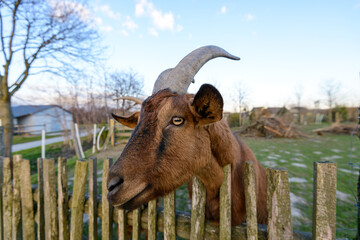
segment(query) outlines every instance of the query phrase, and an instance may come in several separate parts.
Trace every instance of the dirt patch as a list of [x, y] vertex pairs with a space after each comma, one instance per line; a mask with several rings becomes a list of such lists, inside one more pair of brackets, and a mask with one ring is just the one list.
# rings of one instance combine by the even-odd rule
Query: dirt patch
[[120, 155], [125, 146], [124, 144], [120, 144], [113, 147], [108, 146], [106, 150], [103, 150], [90, 156], [90, 157], [94, 157], [98, 159], [114, 158], [113, 159], [114, 161], [117, 160], [117, 159]]

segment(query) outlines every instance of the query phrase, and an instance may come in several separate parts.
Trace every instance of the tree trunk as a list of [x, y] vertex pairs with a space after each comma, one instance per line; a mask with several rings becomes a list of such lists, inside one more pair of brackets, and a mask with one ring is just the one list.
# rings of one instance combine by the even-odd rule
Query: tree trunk
[[11, 99], [10, 95], [7, 91], [7, 87], [6, 89], [1, 88], [1, 93], [2, 97], [0, 99], [0, 111], [1, 123], [4, 128], [4, 147], [5, 157], [11, 157], [12, 135], [13, 137], [13, 123], [12, 119], [13, 119], [11, 108]]

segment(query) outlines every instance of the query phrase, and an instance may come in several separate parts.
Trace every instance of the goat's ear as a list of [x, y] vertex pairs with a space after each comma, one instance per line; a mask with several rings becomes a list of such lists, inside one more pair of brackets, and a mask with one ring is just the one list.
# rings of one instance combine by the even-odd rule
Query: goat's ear
[[216, 122], [222, 119], [223, 109], [223, 99], [221, 95], [217, 89], [213, 86], [209, 84], [203, 84], [199, 90], [196, 94], [192, 103], [190, 107], [191, 111], [195, 116], [200, 125], [204, 125]]
[[139, 112], [137, 111], [131, 115], [126, 117], [119, 116], [112, 113], [113, 118], [118, 122], [126, 126], [131, 128], [135, 128], [138, 123], [139, 116]]

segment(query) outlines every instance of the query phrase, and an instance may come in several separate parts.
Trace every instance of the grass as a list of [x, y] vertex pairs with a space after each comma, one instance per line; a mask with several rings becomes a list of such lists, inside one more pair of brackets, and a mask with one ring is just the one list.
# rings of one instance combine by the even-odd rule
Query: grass
[[[35, 141], [41, 140], [41, 135], [29, 136], [24, 136], [16, 135], [14, 136], [13, 137], [13, 143], [14, 145], [17, 144], [25, 143]], [[54, 135], [46, 136], [47, 139], [57, 137], [61, 136], [60, 135], [60, 134], [58, 135]]]
[[[290, 182], [290, 190], [292, 194], [292, 209], [294, 229], [308, 232], [312, 232], [312, 228], [313, 176], [313, 162], [326, 160], [337, 163], [337, 219], [337, 237], [346, 237], [351, 238], [355, 236], [356, 232], [356, 224], [357, 208], [353, 205], [357, 202], [353, 196], [357, 188], [357, 171], [352, 171], [348, 163], [350, 162], [350, 145], [351, 139], [349, 135], [341, 135], [325, 134], [321, 137], [314, 134], [310, 134], [311, 129], [320, 127], [317, 125], [303, 127], [303, 131], [309, 133], [310, 138], [300, 139], [275, 139], [253, 138], [243, 138], [244, 142], [251, 148], [260, 162], [266, 167], [284, 167], [288, 170]], [[353, 144], [353, 161], [360, 159], [360, 143], [356, 137]]]

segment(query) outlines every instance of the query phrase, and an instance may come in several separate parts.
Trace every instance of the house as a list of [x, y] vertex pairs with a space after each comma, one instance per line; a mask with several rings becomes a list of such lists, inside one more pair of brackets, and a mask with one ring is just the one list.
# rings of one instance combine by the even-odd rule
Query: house
[[40, 133], [43, 128], [48, 132], [52, 132], [63, 131], [64, 129], [69, 130], [73, 121], [72, 113], [68, 111], [57, 105], [21, 105], [12, 107], [13, 118], [15, 129], [15, 133], [29, 133], [36, 134]]

